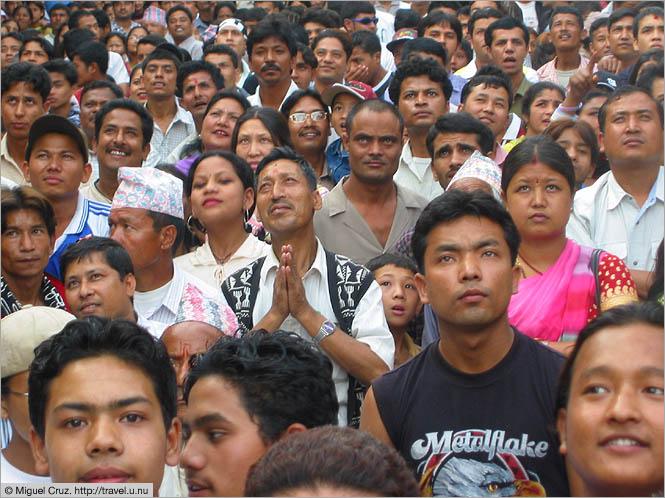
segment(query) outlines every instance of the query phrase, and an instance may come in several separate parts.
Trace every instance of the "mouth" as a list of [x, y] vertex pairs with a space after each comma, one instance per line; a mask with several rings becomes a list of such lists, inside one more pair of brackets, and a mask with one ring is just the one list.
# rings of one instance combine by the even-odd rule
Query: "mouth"
[[229, 137], [230, 135], [226, 130], [222, 129], [215, 129], [212, 134], [220, 137]]
[[285, 204], [275, 204], [270, 208], [269, 212], [272, 214], [278, 214], [282, 212], [290, 210], [290, 206], [289, 206]]
[[137, 93], [137, 97], [141, 99], [147, 98], [147, 92], [145, 91], [141, 91]]
[[479, 118], [480, 121], [486, 124], [491, 125], [489, 124], [494, 124], [494, 120], [486, 116], [482, 116], [484, 117]]
[[83, 314], [91, 314], [95, 312], [99, 307], [100, 306], [96, 303], [84, 303], [80, 308], [80, 312]]
[[431, 117], [432, 115], [433, 114], [429, 111], [425, 110], [421, 110], [414, 113], [414, 117], [418, 118], [418, 117], [422, 118], [423, 117]]
[[395, 305], [392, 307], [391, 308], [392, 313], [398, 316], [402, 316], [406, 313], [405, 312], [404, 306], [400, 305]]
[[189, 491], [189, 496], [208, 496], [210, 493], [210, 488], [201, 483], [197, 481], [187, 479], [186, 484]]
[[515, 58], [511, 57], [508, 57], [503, 60], [504, 65], [513, 65], [517, 62]]
[[365, 162], [365, 165], [370, 167], [371, 168], [379, 168], [385, 166], [385, 162], [383, 161], [375, 160], [372, 160]]
[[96, 468], [81, 476], [80, 480], [89, 483], [120, 483], [128, 481], [130, 477], [130, 475], [122, 470], [110, 467], [111, 468]]
[[632, 147], [639, 146], [644, 144], [644, 142], [642, 139], [635, 137], [631, 138], [628, 138], [623, 141], [623, 145], [628, 147]]
[[453, 178], [459, 169], [460, 166], [451, 166], [451, 167], [447, 174], [446, 173], [446, 177], [450, 180]]
[[631, 453], [641, 449], [649, 447], [649, 444], [645, 441], [632, 435], [614, 435], [606, 438], [601, 441], [600, 445], [615, 452], [624, 453]]
[[17, 263], [22, 264], [32, 264], [40, 261], [40, 259], [38, 258], [25, 258], [27, 259], [23, 259], [17, 260]]
[[535, 213], [529, 217], [529, 221], [530, 220], [537, 223], [541, 223], [546, 221], [550, 218], [549, 217], [542, 213]]
[[42, 180], [48, 185], [57, 185], [61, 183], [62, 183], [62, 179], [58, 177], [55, 177], [50, 176], [46, 177]]
[[203, 207], [207, 207], [214, 206], [221, 204], [221, 201], [217, 199], [213, 198], [206, 198], [202, 204]]
[[125, 151], [115, 148], [111, 148], [107, 150], [107, 154], [115, 158], [125, 158], [129, 156], [129, 153]]
[[479, 302], [486, 298], [486, 294], [481, 291], [477, 289], [469, 289], [462, 294], [459, 298], [459, 300], [466, 304], [474, 304]]
[[20, 122], [18, 123], [13, 123], [11, 124], [12, 128], [19, 129], [24, 129], [28, 127], [28, 124], [26, 123]]
[[558, 38], [560, 39], [558, 40], [567, 40], [571, 38], [571, 35], [568, 33], [561, 33]]
[[315, 130], [306, 130], [308, 131], [303, 131], [299, 133], [299, 136], [305, 138], [318, 138], [321, 134], [321, 133]]

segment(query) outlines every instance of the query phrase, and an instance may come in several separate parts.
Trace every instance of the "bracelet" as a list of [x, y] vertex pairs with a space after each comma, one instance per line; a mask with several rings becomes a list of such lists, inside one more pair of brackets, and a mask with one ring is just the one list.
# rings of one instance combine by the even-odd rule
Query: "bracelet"
[[581, 105], [571, 107], [567, 107], [562, 105], [559, 105], [558, 108], [560, 111], [568, 113], [572, 112], [576, 112], [580, 109]]

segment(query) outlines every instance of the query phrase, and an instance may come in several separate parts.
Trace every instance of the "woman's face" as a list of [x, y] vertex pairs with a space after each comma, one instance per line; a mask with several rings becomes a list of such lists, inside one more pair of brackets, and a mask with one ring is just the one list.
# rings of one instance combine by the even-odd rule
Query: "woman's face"
[[562, 102], [563, 98], [559, 91], [552, 89], [546, 89], [536, 96], [530, 107], [529, 116], [527, 126], [528, 136], [534, 136], [542, 133], [549, 124], [553, 113]]
[[136, 54], [137, 50], [137, 44], [139, 40], [145, 36], [149, 33], [143, 27], [133, 29], [128, 37], [127, 43], [127, 47], [129, 54]]
[[579, 352], [573, 368], [567, 407], [558, 411], [557, 426], [561, 441], [560, 452], [566, 456], [568, 474], [574, 496], [650, 496], [663, 489], [663, 422], [664, 418], [663, 381], [663, 328], [641, 323], [610, 327], [599, 331], [585, 342]]
[[41, 8], [38, 6], [36, 2], [31, 2], [28, 6], [30, 9], [35, 23], [43, 17], [43, 13]]
[[230, 98], [222, 98], [214, 104], [204, 118], [201, 130], [201, 138], [204, 147], [204, 151], [221, 150], [230, 151], [233, 131], [238, 120], [244, 111], [242, 105], [234, 99]]
[[138, 69], [134, 72], [134, 76], [130, 82], [130, 98], [142, 104], [144, 104], [147, 100], [147, 93], [144, 86], [143, 81], [143, 73], [142, 69]]
[[14, 19], [18, 24], [21, 32], [29, 28], [32, 22], [29, 10], [27, 7], [19, 7], [13, 16]]
[[521, 236], [525, 241], [539, 239], [552, 239], [564, 236], [566, 227], [572, 206], [573, 197], [569, 184], [563, 176], [545, 163], [537, 162], [524, 165], [511, 180], [505, 193], [505, 204], [515, 223]]
[[[242, 222], [244, 212], [252, 206], [254, 199], [254, 188], [245, 188], [231, 163], [226, 159], [219, 157], [210, 157], [202, 161], [195, 170], [190, 198], [192, 213], [194, 217], [198, 219], [207, 227], [217, 224], [219, 226], [228, 226], [229, 221], [238, 220]], [[224, 225], [220, 225], [220, 221], [225, 221]]]
[[24, 371], [9, 378], [9, 389], [14, 392], [2, 396], [2, 418], [10, 420], [14, 430], [28, 445], [30, 440], [29, 430], [31, 426], [28, 408], [28, 396], [14, 393], [28, 393], [28, 381], [29, 371]]
[[258, 118], [253, 118], [245, 122], [240, 126], [235, 153], [247, 161], [254, 172], [262, 159], [275, 147], [279, 145], [275, 143], [270, 132]]
[[575, 172], [575, 184], [580, 185], [593, 173], [594, 167], [591, 160], [591, 148], [582, 138], [579, 132], [574, 128], [569, 128], [564, 130], [556, 141], [560, 145], [565, 149], [567, 154], [572, 160]]
[[110, 51], [115, 52], [121, 55], [125, 55], [125, 48], [124, 44], [122, 40], [119, 36], [113, 36], [108, 39], [106, 44], [107, 50]]

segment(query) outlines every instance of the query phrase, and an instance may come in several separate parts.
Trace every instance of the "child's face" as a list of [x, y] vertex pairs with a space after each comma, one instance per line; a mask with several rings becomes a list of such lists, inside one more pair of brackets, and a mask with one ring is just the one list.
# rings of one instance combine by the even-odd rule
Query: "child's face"
[[376, 280], [381, 287], [384, 310], [388, 324], [391, 330], [403, 328], [411, 321], [418, 311], [420, 304], [419, 296], [415, 284], [414, 273], [407, 269], [388, 264], [380, 268], [374, 272]]
[[53, 481], [70, 483], [119, 482], [153, 483], [153, 493], [157, 494], [163, 475], [165, 464], [176, 465], [180, 425], [176, 418], [167, 432], [164, 428], [161, 406], [150, 379], [142, 370], [127, 363], [115, 356], [108, 355], [70, 362], [51, 383], [45, 410], [45, 436], [44, 441], [31, 429], [31, 444], [37, 472], [49, 473]]

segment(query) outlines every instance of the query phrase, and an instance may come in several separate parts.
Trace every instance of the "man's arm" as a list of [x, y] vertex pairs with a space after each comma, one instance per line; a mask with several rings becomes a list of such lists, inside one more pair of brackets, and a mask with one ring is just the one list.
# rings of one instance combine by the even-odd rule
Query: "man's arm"
[[650, 287], [653, 281], [653, 276], [651, 272], [643, 270], [629, 269], [631, 276], [633, 279], [638, 295], [638, 297], [642, 300], [646, 299]]
[[390, 447], [395, 448], [395, 447], [388, 434], [382, 420], [377, 406], [372, 387], [370, 387], [365, 397], [362, 407], [359, 429], [367, 432]]

